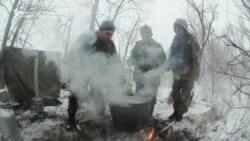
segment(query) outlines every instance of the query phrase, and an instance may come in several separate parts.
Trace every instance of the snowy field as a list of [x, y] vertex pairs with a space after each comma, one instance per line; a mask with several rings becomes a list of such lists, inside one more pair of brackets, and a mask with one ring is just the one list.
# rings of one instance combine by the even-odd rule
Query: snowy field
[[[198, 137], [202, 141], [249, 141], [250, 139], [249, 133], [250, 131], [248, 127], [241, 127], [244, 123], [249, 121], [244, 121], [244, 110], [229, 110], [226, 117], [219, 117], [216, 113], [216, 109], [209, 107], [208, 103], [204, 101], [202, 96], [197, 94], [201, 93], [202, 88], [196, 85], [195, 89], [195, 95], [192, 103], [189, 109], [188, 113], [185, 114], [182, 122], [179, 122], [174, 125], [174, 130], [187, 130], [192, 132], [194, 136]], [[43, 137], [45, 132], [49, 129], [57, 130], [59, 128], [64, 128], [66, 122], [67, 116], [67, 97], [69, 93], [66, 91], [62, 91], [60, 99], [62, 101], [62, 105], [55, 107], [45, 107], [45, 110], [48, 114], [48, 119], [32, 122], [26, 119], [32, 115], [30, 111], [25, 111], [22, 115], [18, 117], [22, 129], [21, 130], [22, 135], [25, 141], [35, 141], [34, 138], [38, 138]], [[171, 102], [168, 98], [171, 90], [171, 84], [169, 79], [162, 80], [162, 84], [159, 88], [156, 108], [155, 106], [154, 116], [162, 119], [166, 119], [173, 111]], [[96, 116], [94, 106], [92, 102], [84, 102], [82, 106], [78, 113], [78, 120], [85, 120], [90, 119]], [[110, 114], [108, 107], [105, 114]], [[171, 78], [168, 73], [165, 77]]]

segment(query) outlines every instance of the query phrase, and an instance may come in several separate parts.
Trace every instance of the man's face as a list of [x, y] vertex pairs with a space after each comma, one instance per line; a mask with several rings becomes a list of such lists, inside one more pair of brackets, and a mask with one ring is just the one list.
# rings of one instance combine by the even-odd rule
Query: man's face
[[102, 41], [107, 42], [111, 40], [113, 36], [114, 32], [110, 30], [101, 30], [100, 32], [99, 30], [99, 35]]
[[177, 25], [175, 25], [174, 28], [174, 30], [177, 36], [181, 36], [185, 35], [185, 31], [181, 26]]
[[152, 38], [152, 34], [149, 32], [147, 32], [143, 31], [145, 32], [140, 32], [141, 37], [143, 41], [148, 41]]

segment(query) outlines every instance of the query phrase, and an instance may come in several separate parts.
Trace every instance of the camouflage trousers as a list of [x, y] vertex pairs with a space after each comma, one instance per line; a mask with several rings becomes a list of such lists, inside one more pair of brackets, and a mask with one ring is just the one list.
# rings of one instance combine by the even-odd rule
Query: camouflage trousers
[[172, 87], [172, 95], [174, 106], [174, 111], [178, 113], [180, 115], [182, 115], [188, 111], [188, 107], [190, 106], [192, 99], [193, 95], [192, 90], [194, 86], [194, 80], [192, 79], [174, 79]]

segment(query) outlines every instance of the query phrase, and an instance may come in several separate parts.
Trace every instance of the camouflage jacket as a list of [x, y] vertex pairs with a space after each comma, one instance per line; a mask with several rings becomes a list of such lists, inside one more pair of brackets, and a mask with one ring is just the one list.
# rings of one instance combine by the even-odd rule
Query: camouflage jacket
[[199, 79], [200, 71], [200, 65], [201, 57], [200, 48], [194, 36], [190, 34], [186, 35], [188, 36], [183, 37], [175, 36], [174, 38], [171, 46], [169, 60], [168, 60], [170, 63], [170, 69], [172, 69], [175, 78], [181, 78], [198, 80]]

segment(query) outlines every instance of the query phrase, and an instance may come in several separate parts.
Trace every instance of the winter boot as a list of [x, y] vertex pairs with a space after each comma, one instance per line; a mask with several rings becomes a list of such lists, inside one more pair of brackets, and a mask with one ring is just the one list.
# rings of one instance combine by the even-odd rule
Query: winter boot
[[171, 116], [170, 115], [168, 119], [171, 123], [173, 121], [177, 121], [178, 122], [182, 120], [183, 115], [175, 111]]
[[168, 118], [169, 121], [174, 121], [177, 115], [177, 112], [175, 110], [172, 114], [172, 116], [171, 114]]
[[181, 115], [183, 114], [177, 114], [175, 118], [175, 121], [180, 122], [181, 121], [183, 116]]
[[78, 108], [77, 99], [74, 95], [70, 95], [72, 96], [69, 96], [68, 111], [67, 109], [68, 115], [68, 117], [66, 129], [69, 131], [71, 131], [75, 129], [76, 129], [76, 118], [75, 120], [76, 113]]

